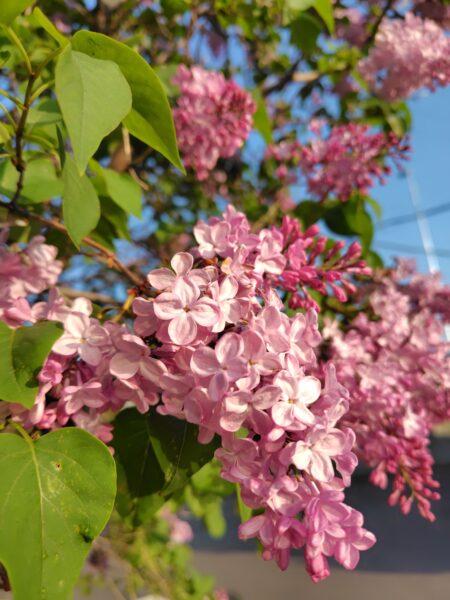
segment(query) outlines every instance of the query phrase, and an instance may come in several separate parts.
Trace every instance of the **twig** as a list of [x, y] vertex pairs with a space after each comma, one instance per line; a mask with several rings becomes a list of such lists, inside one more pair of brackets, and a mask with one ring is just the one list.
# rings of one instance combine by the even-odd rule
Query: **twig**
[[[121, 273], [135, 286], [141, 288], [144, 283], [144, 279], [132, 271], [118, 259], [114, 253], [95, 240], [88, 236], [82, 238], [82, 243], [96, 249], [109, 267]], [[46, 226], [56, 230], [68, 236], [67, 228], [60, 222], [56, 219], [47, 218], [31, 212], [20, 206], [14, 205], [11, 201], [10, 203], [0, 202], [0, 206], [5, 207], [8, 211], [30, 220], [34, 220]]]
[[364, 49], [368, 48], [375, 38], [379, 28], [383, 20], [387, 13], [392, 7], [395, 1], [396, 0], [388, 0], [384, 8], [381, 13], [378, 17], [373, 26], [367, 38], [364, 43]]
[[291, 82], [298, 67], [302, 59], [300, 55], [294, 62], [291, 66], [281, 78], [275, 83], [267, 87], [262, 89], [262, 94], [264, 97], [276, 91], [280, 91], [290, 82]]
[[108, 304], [118, 306], [119, 304], [115, 299], [110, 296], [95, 292], [91, 291], [79, 290], [64, 286], [58, 286], [57, 290], [58, 289], [61, 294], [67, 298], [71, 299], [75, 299], [79, 297], [83, 297], [94, 302], [104, 304]]
[[277, 200], [272, 203], [268, 209], [252, 226], [252, 231], [256, 232], [260, 230], [261, 228], [271, 224], [275, 221], [277, 214], [280, 209], [280, 204]]

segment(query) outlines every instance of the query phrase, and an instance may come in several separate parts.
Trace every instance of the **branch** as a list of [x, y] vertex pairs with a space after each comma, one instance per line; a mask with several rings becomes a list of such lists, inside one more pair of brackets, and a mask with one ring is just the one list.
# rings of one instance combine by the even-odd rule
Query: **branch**
[[276, 91], [281, 91], [286, 85], [292, 81], [295, 73], [302, 59], [301, 55], [291, 66], [281, 78], [277, 82], [266, 88], [262, 88], [262, 94], [264, 97]]
[[95, 292], [91, 291], [77, 290], [69, 287], [63, 286], [58, 286], [57, 288], [62, 295], [63, 296], [69, 299], [75, 299], [81, 297], [87, 298], [87, 299], [97, 303], [116, 306], [119, 304], [115, 299], [110, 296]]
[[[97, 250], [108, 266], [123, 274], [134, 286], [140, 288], [146, 283], [144, 279], [132, 271], [118, 259], [114, 253], [92, 238], [87, 236], [82, 239], [82, 243], [91, 247]], [[0, 206], [5, 207], [9, 212], [16, 214], [25, 218], [33, 220], [58, 231], [69, 237], [67, 229], [63, 224], [56, 219], [47, 218], [35, 213], [32, 213], [20, 206], [14, 205], [11, 201], [10, 203], [0, 202]]]
[[381, 24], [388, 11], [390, 10], [395, 2], [395, 0], [388, 0], [382, 11], [375, 22], [367, 38], [364, 43], [364, 49], [368, 48], [374, 40]]

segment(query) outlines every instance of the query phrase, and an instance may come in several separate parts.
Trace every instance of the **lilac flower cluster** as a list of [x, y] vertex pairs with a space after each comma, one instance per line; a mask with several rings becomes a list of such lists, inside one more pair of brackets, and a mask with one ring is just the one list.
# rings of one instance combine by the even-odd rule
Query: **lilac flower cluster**
[[[33, 318], [61, 321], [65, 333], [57, 340], [39, 375], [40, 390], [34, 407], [29, 411], [18, 405], [8, 405], [12, 416], [28, 427], [51, 429], [72, 423], [89, 430], [106, 442], [113, 436], [107, 416], [120, 410], [127, 403], [133, 403], [141, 413], [156, 404], [158, 412], [187, 420], [199, 427], [199, 443], [207, 443], [217, 434], [223, 442], [216, 454], [222, 465], [222, 477], [240, 485], [243, 502], [261, 513], [240, 526], [241, 538], [258, 537], [264, 546], [264, 559], [275, 559], [281, 568], [287, 567], [292, 549], [304, 548], [307, 569], [315, 581], [329, 575], [327, 557], [332, 556], [347, 568], [355, 568], [361, 551], [372, 546], [376, 538], [363, 528], [362, 514], [344, 504], [344, 488], [348, 486], [357, 461], [352, 449], [355, 438], [352, 429], [339, 425], [349, 403], [347, 391], [337, 382], [333, 364], [326, 365], [324, 386], [316, 376], [317, 363], [315, 350], [321, 341], [314, 309], [288, 317], [276, 289], [286, 277], [296, 278], [294, 254], [298, 254], [298, 277], [301, 284], [308, 279], [308, 266], [302, 274], [302, 251], [306, 258], [311, 234], [303, 237], [288, 219], [279, 230], [275, 228], [253, 233], [245, 216], [229, 206], [222, 218], [213, 218], [194, 227], [197, 245], [190, 253], [182, 252], [172, 257], [171, 268], [159, 268], [148, 274], [148, 293], [134, 299], [134, 334], [124, 325], [92, 318], [90, 301], [78, 298], [68, 307], [53, 289], [47, 300], [33, 305]], [[351, 270], [360, 255], [353, 248], [346, 260]], [[310, 265], [310, 280], [316, 277]]]
[[365, 196], [377, 180], [383, 184], [386, 176], [390, 174], [392, 168], [385, 162], [388, 158], [398, 161], [405, 158], [408, 147], [393, 134], [371, 133], [368, 125], [353, 123], [333, 127], [327, 137], [321, 136], [321, 123], [314, 123], [311, 130], [316, 136], [307, 144], [301, 144], [296, 141], [284, 141], [277, 145], [269, 146], [266, 151], [266, 159], [274, 159], [278, 164], [275, 173], [287, 185], [294, 183], [302, 176], [312, 197], [320, 201], [330, 198], [335, 198], [343, 202], [347, 201], [355, 191]]
[[373, 316], [360, 312], [346, 332], [340, 331], [335, 322], [324, 331], [330, 339], [331, 349], [330, 356], [336, 366], [339, 378], [350, 391], [350, 409], [342, 419], [356, 434], [356, 450], [360, 458], [373, 469], [371, 479], [374, 484], [384, 488], [388, 486], [388, 475], [394, 476], [389, 503], [399, 504], [402, 511], [407, 514], [415, 501], [420, 512], [427, 520], [434, 520], [430, 501], [438, 499], [439, 495], [435, 490], [439, 485], [433, 478], [432, 468], [433, 459], [428, 448], [430, 433], [433, 426], [450, 418], [450, 344], [445, 341], [444, 326], [450, 319], [450, 288], [443, 286], [436, 276], [416, 275], [410, 264], [402, 262], [395, 270], [384, 274], [374, 283], [368, 286], [360, 302], [368, 303]]
[[252, 125], [252, 116], [256, 109], [255, 104], [250, 95], [233, 81], [225, 79], [221, 72], [208, 71], [199, 66], [195, 66], [189, 69], [183, 65], [178, 68], [172, 83], [179, 86], [181, 94], [173, 111], [177, 134], [178, 143], [186, 166], [193, 169], [198, 180], [205, 180], [216, 165], [219, 158], [229, 158], [238, 150], [249, 135]]
[[360, 62], [359, 69], [361, 74], [373, 91], [385, 99], [391, 101], [407, 98], [414, 92], [424, 87], [434, 91], [437, 87], [449, 85], [450, 81], [450, 40], [438, 23], [430, 19], [423, 19], [410, 12], [405, 15], [404, 19], [384, 19], [377, 33], [374, 45], [365, 59]]

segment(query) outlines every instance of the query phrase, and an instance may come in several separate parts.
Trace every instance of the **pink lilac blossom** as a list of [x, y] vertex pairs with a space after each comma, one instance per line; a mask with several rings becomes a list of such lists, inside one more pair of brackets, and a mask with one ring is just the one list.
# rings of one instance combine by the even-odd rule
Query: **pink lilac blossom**
[[366, 28], [366, 16], [361, 11], [353, 7], [351, 8], [338, 8], [334, 10], [334, 15], [337, 21], [336, 33], [336, 37], [345, 40], [350, 44], [359, 47], [363, 45], [367, 38], [368, 34]]
[[390, 174], [392, 168], [386, 163], [387, 159], [398, 161], [405, 158], [408, 147], [393, 134], [371, 133], [369, 126], [356, 123], [332, 127], [328, 137], [322, 136], [320, 123], [312, 129], [314, 136], [309, 143], [303, 145], [296, 141], [284, 141], [275, 146], [269, 146], [266, 151], [266, 159], [274, 159], [277, 164], [275, 175], [282, 180], [284, 185], [289, 185], [303, 179], [312, 197], [320, 201], [330, 198], [335, 198], [343, 202], [348, 201], [354, 192], [366, 195], [375, 182], [384, 183], [386, 176]]
[[371, 480], [376, 485], [386, 489], [389, 474], [393, 479], [389, 504], [398, 504], [404, 513], [408, 513], [415, 501], [422, 516], [432, 521], [431, 501], [439, 499], [436, 489], [440, 486], [433, 478], [433, 459], [428, 448], [430, 433], [433, 426], [450, 418], [450, 344], [445, 341], [444, 327], [450, 318], [450, 288], [443, 286], [437, 276], [425, 276], [414, 273], [410, 264], [401, 261], [397, 268], [378, 277], [359, 299], [362, 305], [368, 304], [372, 317], [361, 311], [344, 332], [335, 324], [324, 331], [330, 342], [329, 356], [336, 366], [339, 378], [350, 391], [350, 409], [341, 420], [356, 433], [356, 452], [363, 461], [372, 468]]
[[181, 64], [172, 82], [179, 86], [181, 94], [173, 111], [179, 145], [186, 166], [192, 168], [198, 180], [205, 180], [216, 165], [219, 158], [229, 158], [238, 150], [249, 135], [252, 125], [252, 116], [256, 109], [255, 104], [250, 95], [233, 81], [227, 81], [220, 72], [208, 71], [199, 66], [195, 66], [190, 69]]
[[424, 87], [432, 91], [441, 86], [447, 86], [450, 82], [450, 40], [439, 25], [430, 19], [425, 19], [408, 12], [403, 19], [384, 19], [377, 33], [374, 44], [367, 57], [360, 62], [359, 67], [360, 72], [372, 91], [389, 101], [394, 101], [407, 98], [414, 92]]
[[55, 284], [62, 269], [62, 262], [56, 259], [57, 253], [56, 247], [46, 244], [42, 236], [34, 237], [24, 249], [18, 244], [8, 248], [2, 244], [6, 241], [7, 229], [0, 236], [0, 286], [2, 293], [0, 300], [0, 318], [10, 326], [16, 326], [25, 320], [31, 322], [35, 321], [28, 299], [30, 295], [39, 294]]
[[[353, 452], [354, 432], [340, 423], [349, 406], [348, 391], [337, 382], [333, 364], [324, 366], [324, 384], [316, 376], [317, 366], [316, 349], [321, 341], [315, 309], [288, 318], [276, 289], [282, 291], [288, 267], [290, 271], [290, 286], [320, 278], [313, 266], [305, 267], [308, 252], [315, 258], [325, 245], [321, 241], [317, 248], [307, 242], [317, 230], [303, 236], [293, 219], [285, 218], [282, 227], [253, 232], [245, 216], [229, 206], [222, 217], [214, 217], [194, 228], [197, 245], [191, 253], [178, 253], [172, 259], [170, 268], [155, 269], [148, 276], [148, 293], [134, 300], [135, 332], [110, 320], [102, 324], [92, 316], [92, 308], [88, 300], [78, 299], [67, 307], [54, 289], [46, 300], [31, 307], [36, 317], [61, 321], [65, 331], [55, 344], [38, 377], [41, 386], [34, 407], [29, 411], [18, 405], [10, 405], [11, 416], [31, 428], [52, 429], [72, 423], [85, 428], [107, 442], [113, 434], [104, 413], [117, 412], [131, 401], [142, 414], [153, 404], [161, 414], [173, 415], [199, 426], [199, 443], [207, 443], [217, 434], [221, 439], [221, 447], [216, 452], [225, 479], [240, 485], [243, 502], [262, 513], [240, 526], [239, 533], [243, 540], [258, 536], [264, 548], [263, 559], [274, 559], [282, 569], [288, 566], [291, 550], [304, 548], [307, 570], [315, 582], [329, 575], [327, 557], [333, 557], [346, 568], [355, 568], [360, 552], [375, 544], [375, 536], [363, 528], [363, 516], [344, 503], [344, 490], [350, 483], [357, 461]], [[364, 270], [356, 246], [349, 249], [347, 258], [337, 259], [341, 244], [325, 254], [341, 263], [342, 270]], [[179, 527], [173, 536], [185, 539], [188, 530]]]
[[[328, 365], [324, 385], [313, 374], [317, 366], [315, 349], [321, 341], [315, 310], [289, 318], [281, 309], [283, 305], [275, 291], [288, 264], [289, 237], [297, 228], [286, 218], [283, 227], [254, 233], [244, 215], [229, 207], [221, 218], [215, 217], [193, 228], [198, 245], [192, 250], [193, 262], [178, 254], [172, 262], [173, 271], [155, 270], [147, 278], [153, 285], [148, 295], [135, 300], [138, 330], [145, 330], [145, 320], [149, 321], [147, 342], [154, 347], [152, 357], [167, 369], [157, 382], [162, 401], [157, 410], [199, 425], [199, 442], [208, 443], [215, 434], [221, 436], [222, 444], [215, 454], [222, 464], [222, 477], [240, 485], [244, 503], [263, 512], [240, 526], [239, 534], [244, 539], [258, 536], [264, 547], [263, 559], [276, 559], [281, 568], [287, 568], [291, 549], [303, 548], [308, 571], [316, 582], [329, 574], [327, 557], [333, 557], [347, 568], [355, 568], [360, 551], [372, 546], [376, 538], [362, 527], [362, 515], [345, 504], [343, 492], [357, 463], [352, 450], [354, 435], [350, 428], [340, 428], [340, 420], [348, 408], [348, 394], [335, 378], [333, 365]], [[206, 300], [208, 317], [184, 338], [185, 320]], [[224, 290], [221, 297], [229, 304], [225, 310], [220, 304], [218, 290]], [[194, 266], [198, 285], [188, 276]], [[189, 268], [183, 276], [178, 266], [181, 262]], [[180, 326], [177, 321], [183, 311], [185, 315]]]

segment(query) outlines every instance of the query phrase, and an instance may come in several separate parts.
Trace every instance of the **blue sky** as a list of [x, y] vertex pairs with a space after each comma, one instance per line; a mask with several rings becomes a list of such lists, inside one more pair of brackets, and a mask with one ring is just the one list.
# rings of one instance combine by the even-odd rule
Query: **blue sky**
[[[411, 159], [408, 165], [419, 191], [422, 208], [428, 209], [448, 202], [450, 207], [450, 87], [433, 93], [425, 92], [410, 102], [413, 118], [413, 127], [411, 139], [412, 147]], [[427, 271], [427, 263], [423, 253], [419, 230], [416, 220], [405, 224], [383, 229], [376, 227], [374, 249], [382, 255], [386, 262], [393, 256], [400, 255], [416, 258], [420, 271]], [[414, 213], [406, 180], [395, 173], [388, 180], [385, 186], [377, 186], [372, 195], [381, 203], [383, 210], [382, 220]], [[447, 250], [448, 256], [438, 256], [444, 280], [450, 284], [450, 210], [428, 218], [428, 222], [435, 245], [438, 250]], [[388, 249], [383, 243], [402, 244], [419, 248], [416, 253]]]

